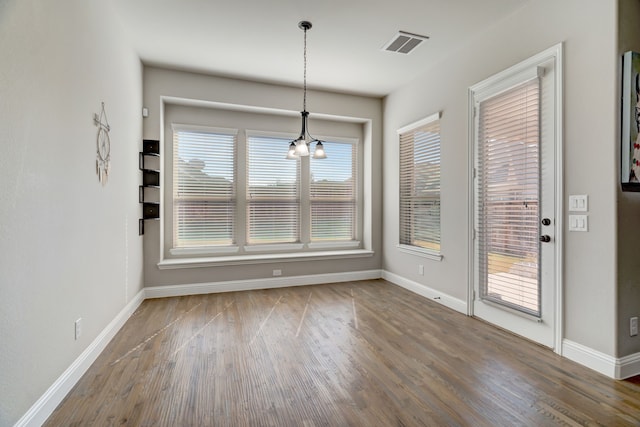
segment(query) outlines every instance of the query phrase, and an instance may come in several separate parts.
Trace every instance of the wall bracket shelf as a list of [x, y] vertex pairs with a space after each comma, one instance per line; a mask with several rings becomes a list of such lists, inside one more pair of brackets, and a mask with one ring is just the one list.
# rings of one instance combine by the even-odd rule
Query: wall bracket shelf
[[145, 189], [150, 188], [160, 189], [160, 170], [148, 168], [146, 164], [147, 157], [160, 157], [160, 151], [159, 140], [143, 139], [143, 151], [139, 152], [139, 168], [142, 173], [142, 185], [139, 186], [139, 203], [141, 203], [143, 209], [142, 216], [139, 220], [139, 235], [144, 235], [144, 222], [147, 220], [158, 220], [160, 217], [160, 203], [156, 201], [148, 201], [145, 197]]

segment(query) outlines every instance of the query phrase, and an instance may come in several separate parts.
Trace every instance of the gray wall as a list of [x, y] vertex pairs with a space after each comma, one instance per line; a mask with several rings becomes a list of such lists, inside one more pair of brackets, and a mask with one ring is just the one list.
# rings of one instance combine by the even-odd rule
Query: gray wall
[[[140, 177], [137, 167], [137, 153], [141, 144], [141, 124], [142, 72], [139, 60], [122, 36], [122, 31], [108, 2], [69, 0], [55, 2], [31, 0], [2, 0], [0, 4], [0, 359], [0, 426], [13, 425], [46, 391], [142, 288], [142, 240], [137, 233], [137, 219], [141, 211], [137, 201], [137, 187]], [[106, 187], [99, 184], [95, 170], [97, 129], [93, 122], [93, 113], [99, 113], [102, 100], [105, 104], [111, 131], [112, 172]], [[83, 333], [79, 340], [74, 340], [74, 320], [83, 317]]]
[[[275, 264], [162, 271], [156, 267], [160, 254], [157, 223], [148, 222], [143, 261], [142, 240], [137, 234], [137, 186], [140, 181], [137, 160], [141, 137], [160, 138], [160, 96], [169, 96], [298, 111], [301, 99], [300, 89], [234, 80], [148, 67], [144, 70], [144, 104], [152, 113], [141, 128], [140, 111], [143, 104], [142, 70], [107, 2], [72, 0], [49, 2], [33, 0], [0, 0], [0, 255], [0, 425], [12, 425], [34, 404], [142, 288], [143, 264], [148, 286], [270, 277]], [[388, 96], [383, 105], [378, 99], [314, 91], [309, 94], [310, 112], [372, 119], [371, 180], [365, 187], [365, 196], [372, 207], [371, 225], [373, 257], [355, 260], [288, 263], [283, 270], [284, 276], [383, 269], [462, 300], [466, 298], [468, 274], [468, 220], [467, 87], [561, 41], [565, 43], [565, 194], [590, 194], [590, 232], [565, 234], [564, 313], [566, 338], [617, 358], [640, 351], [640, 338], [628, 338], [628, 317], [640, 314], [640, 266], [634, 254], [639, 235], [640, 195], [619, 192], [619, 55], [627, 49], [639, 50], [638, 0], [620, 0], [619, 38], [615, 1], [584, 2], [577, 0], [535, 0], [486, 31], [412, 83]], [[443, 110], [442, 247], [444, 262], [420, 260], [396, 250], [398, 223], [396, 129], [439, 110]], [[106, 186], [99, 185], [95, 172], [95, 139], [97, 130], [91, 119], [104, 100], [112, 132], [112, 173]], [[84, 319], [83, 336], [75, 342], [73, 323], [79, 316]], [[417, 263], [425, 264], [425, 276], [417, 275]]]
[[[159, 221], [147, 221], [144, 242], [144, 266], [145, 286], [177, 285], [271, 278], [273, 269], [282, 269], [282, 277], [378, 270], [381, 266], [381, 208], [382, 204], [381, 179], [382, 103], [380, 99], [318, 91], [309, 91], [307, 109], [313, 114], [348, 117], [360, 120], [370, 120], [372, 136], [365, 149], [369, 154], [370, 161], [365, 172], [371, 178], [365, 180], [364, 200], [371, 208], [371, 217], [366, 220], [370, 225], [371, 232], [369, 246], [375, 253], [371, 257], [314, 261], [272, 262], [231, 266], [202, 267], [173, 270], [160, 270], [157, 265], [161, 257]], [[200, 101], [279, 110], [291, 112], [295, 116], [301, 107], [302, 89], [225, 78], [145, 66], [144, 71], [144, 104], [149, 110], [149, 117], [144, 120], [144, 137], [151, 139], [162, 138], [161, 108], [164, 102]], [[299, 119], [290, 121], [292, 126], [281, 131], [299, 132]], [[332, 135], [331, 130], [322, 128], [322, 134]], [[310, 126], [313, 127], [313, 116], [310, 116]], [[177, 97], [180, 101], [167, 99]], [[219, 123], [215, 126], [227, 127]]]
[[[629, 332], [629, 317], [640, 317], [640, 263], [638, 247], [640, 240], [640, 193], [634, 193], [618, 191], [618, 299], [618, 356], [621, 357], [640, 352], [640, 336], [630, 337]], [[620, 59], [625, 51], [633, 50], [640, 53], [640, 0], [619, 0], [619, 47], [618, 52]]]
[[[616, 269], [617, 265], [616, 190], [618, 183], [618, 151], [617, 38], [616, 1], [593, 1], [588, 3], [578, 0], [539, 0], [529, 2], [513, 14], [473, 39], [465, 46], [412, 83], [387, 96], [384, 107], [384, 194], [383, 269], [466, 301], [469, 275], [468, 206], [469, 197], [467, 88], [474, 84], [560, 42], [564, 42], [564, 190], [567, 200], [569, 194], [589, 194], [590, 229], [586, 234], [564, 231], [564, 338], [612, 356], [616, 356]], [[396, 129], [439, 110], [443, 112], [441, 124], [442, 134], [442, 262], [425, 260], [396, 250], [398, 223], [398, 162]], [[426, 273], [421, 277], [416, 266], [422, 262]]]

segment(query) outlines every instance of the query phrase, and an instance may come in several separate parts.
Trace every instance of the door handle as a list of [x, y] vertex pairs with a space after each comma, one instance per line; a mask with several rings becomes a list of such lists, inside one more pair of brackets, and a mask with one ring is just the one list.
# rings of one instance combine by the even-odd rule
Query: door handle
[[541, 243], [542, 242], [550, 242], [551, 240], [550, 236], [548, 235], [541, 235], [539, 239]]

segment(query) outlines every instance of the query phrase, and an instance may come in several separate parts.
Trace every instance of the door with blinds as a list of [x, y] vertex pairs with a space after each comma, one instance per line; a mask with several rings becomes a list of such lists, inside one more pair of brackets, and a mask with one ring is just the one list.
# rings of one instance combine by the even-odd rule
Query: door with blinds
[[560, 233], [556, 232], [558, 212], [557, 167], [558, 148], [556, 82], [556, 58], [544, 57], [472, 87], [471, 93], [474, 122], [474, 224], [473, 315], [551, 348], [556, 347], [557, 287], [557, 246]]

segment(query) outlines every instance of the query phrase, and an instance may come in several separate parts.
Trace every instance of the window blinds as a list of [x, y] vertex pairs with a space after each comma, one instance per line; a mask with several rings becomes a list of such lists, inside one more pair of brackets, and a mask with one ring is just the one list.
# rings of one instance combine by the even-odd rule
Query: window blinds
[[310, 159], [310, 170], [311, 176], [310, 193], [311, 215], [311, 242], [356, 240], [357, 186], [357, 143], [323, 142], [326, 152], [331, 154], [325, 159]]
[[283, 147], [287, 147], [290, 141], [281, 138], [247, 135], [247, 243], [254, 244], [293, 243], [300, 241], [300, 207], [299, 184], [300, 178], [299, 161], [286, 160], [283, 151]]
[[534, 78], [479, 103], [478, 134], [478, 253], [481, 298], [493, 301], [533, 315], [540, 315], [540, 295], [538, 283], [539, 231], [538, 212], [540, 164], [539, 155], [539, 79]]
[[439, 253], [440, 249], [440, 127], [439, 114], [424, 124], [406, 132], [400, 131], [400, 221], [399, 244], [415, 246]]
[[186, 129], [174, 126], [173, 145], [173, 195], [174, 247], [194, 247], [233, 244], [233, 237], [235, 210], [235, 195], [234, 172], [235, 146], [236, 137], [234, 133], [221, 133]]

